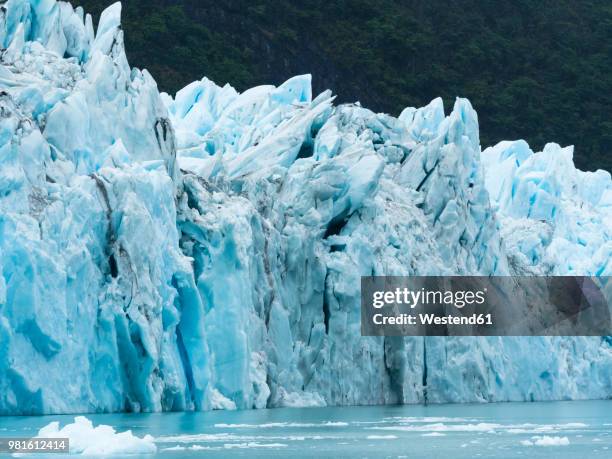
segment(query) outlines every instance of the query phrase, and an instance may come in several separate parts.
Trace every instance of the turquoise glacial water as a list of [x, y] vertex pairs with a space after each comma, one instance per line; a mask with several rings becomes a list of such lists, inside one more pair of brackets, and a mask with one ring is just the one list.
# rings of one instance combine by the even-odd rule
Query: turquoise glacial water
[[[478, 458], [612, 458], [612, 401], [587, 401], [579, 402], [519, 403], [467, 405], [360, 407], [262, 410], [256, 411], [193, 413], [92, 415], [86, 416], [96, 424], [112, 425], [117, 431], [131, 430], [137, 436], [152, 435], [155, 439], [157, 457], [164, 458], [301, 458], [441, 458], [445, 459]], [[59, 421], [62, 425], [74, 421], [72, 416], [46, 416], [42, 417], [0, 417], [0, 437], [31, 437], [51, 421]]]

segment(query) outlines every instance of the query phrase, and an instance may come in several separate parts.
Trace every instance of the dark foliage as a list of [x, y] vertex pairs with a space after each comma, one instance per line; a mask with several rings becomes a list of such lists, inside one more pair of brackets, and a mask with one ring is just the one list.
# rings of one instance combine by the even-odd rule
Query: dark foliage
[[[397, 115], [406, 105], [420, 106], [441, 95], [449, 108], [456, 96], [468, 97], [479, 114], [483, 147], [504, 139], [525, 138], [536, 151], [548, 141], [576, 145], [576, 162], [581, 169], [612, 168], [612, 4], [607, 0], [516, 0], [508, 3], [495, 0], [160, 0], [125, 0], [123, 17], [127, 51], [132, 65], [149, 69], [162, 90], [172, 92], [205, 75], [219, 84], [229, 82], [239, 90], [263, 83], [277, 84], [296, 74], [312, 72], [315, 92], [331, 87], [340, 102], [360, 100], [367, 107]], [[72, 3], [81, 4], [97, 17], [110, 0], [79, 0]]]

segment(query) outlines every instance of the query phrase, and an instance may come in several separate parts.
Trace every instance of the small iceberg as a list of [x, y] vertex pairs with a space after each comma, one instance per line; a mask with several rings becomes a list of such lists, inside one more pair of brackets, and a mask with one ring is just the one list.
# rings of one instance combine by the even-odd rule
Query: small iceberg
[[524, 440], [520, 442], [524, 446], [545, 446], [543, 447], [552, 446], [566, 446], [570, 444], [568, 437], [548, 436], [535, 436], [530, 440]]
[[123, 455], [156, 453], [157, 449], [152, 436], [146, 435], [142, 438], [133, 435], [130, 430], [117, 433], [111, 426], [101, 425], [94, 427], [92, 421], [85, 417], [80, 416], [75, 418], [75, 422], [60, 428], [60, 422], [52, 422], [39, 430], [38, 438], [68, 438], [70, 445], [70, 454], [89, 455], [108, 455], [119, 454]]

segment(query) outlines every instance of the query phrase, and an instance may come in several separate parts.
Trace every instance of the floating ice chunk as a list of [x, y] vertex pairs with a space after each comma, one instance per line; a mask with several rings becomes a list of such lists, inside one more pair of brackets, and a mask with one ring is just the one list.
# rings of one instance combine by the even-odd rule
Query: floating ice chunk
[[524, 446], [540, 446], [544, 447], [553, 446], [566, 446], [570, 444], [568, 437], [546, 436], [535, 436], [530, 440], [523, 440], [519, 443]]
[[277, 443], [267, 443], [250, 442], [246, 443], [231, 443], [223, 445], [225, 449], [251, 449], [260, 448], [267, 449], [267, 448], [271, 449], [284, 448], [289, 446], [287, 444]]
[[[324, 427], [345, 427], [349, 425], [349, 423], [341, 421], [327, 421], [319, 423], [311, 423], [289, 422], [261, 423], [263, 424], [231, 424], [219, 423], [214, 425], [215, 428], [232, 429], [257, 429], [280, 428], [301, 428]], [[226, 433], [221, 435], [227, 435]]]
[[435, 423], [433, 424], [407, 425], [372, 427], [368, 429], [375, 430], [392, 430], [412, 432], [491, 432], [503, 428], [503, 425], [495, 423], [460, 424], [453, 424]]
[[109, 425], [101, 425], [94, 427], [92, 422], [85, 417], [80, 416], [75, 418], [75, 422], [60, 428], [60, 422], [53, 422], [42, 428], [37, 435], [38, 438], [69, 438], [70, 454], [93, 455], [153, 454], [157, 449], [152, 436], [146, 435], [142, 438], [133, 435], [131, 431], [117, 432]]

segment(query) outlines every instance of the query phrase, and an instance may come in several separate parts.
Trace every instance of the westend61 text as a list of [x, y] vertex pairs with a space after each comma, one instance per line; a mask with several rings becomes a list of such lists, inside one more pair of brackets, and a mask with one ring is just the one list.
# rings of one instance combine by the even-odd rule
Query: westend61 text
[[453, 315], [440, 316], [433, 314], [420, 314], [416, 315], [408, 314], [402, 314], [391, 316], [386, 316], [382, 314], [375, 314], [372, 318], [374, 325], [493, 325], [492, 314], [475, 314], [468, 316], [451, 316]]

